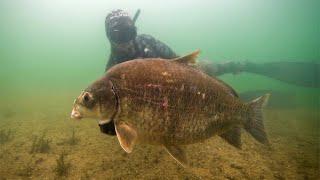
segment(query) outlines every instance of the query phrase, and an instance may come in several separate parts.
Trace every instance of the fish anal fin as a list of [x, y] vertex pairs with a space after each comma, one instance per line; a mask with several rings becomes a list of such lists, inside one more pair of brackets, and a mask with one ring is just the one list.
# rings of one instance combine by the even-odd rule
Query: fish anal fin
[[231, 129], [224, 133], [219, 135], [219, 136], [225, 140], [231, 145], [239, 149], [241, 149], [241, 128], [239, 127], [235, 127]]
[[184, 167], [185, 167], [189, 164], [188, 163], [185, 151], [184, 150], [181, 146], [173, 145], [165, 145], [165, 147], [168, 153], [180, 164]]
[[127, 153], [131, 153], [134, 146], [137, 140], [137, 134], [136, 130], [127, 124], [122, 122], [115, 124], [115, 128], [117, 136], [118, 139], [121, 146]]
[[196, 62], [196, 60], [200, 52], [200, 50], [197, 50], [192, 53], [185, 56], [180, 57], [173, 59], [172, 60], [172, 61], [180, 63], [189, 64], [195, 64]]

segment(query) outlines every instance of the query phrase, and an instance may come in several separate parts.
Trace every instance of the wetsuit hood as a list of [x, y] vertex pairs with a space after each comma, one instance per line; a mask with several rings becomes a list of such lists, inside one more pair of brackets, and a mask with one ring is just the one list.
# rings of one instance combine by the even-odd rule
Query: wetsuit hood
[[105, 21], [106, 34], [111, 43], [116, 44], [114, 45], [126, 43], [136, 38], [137, 34], [136, 26], [135, 26], [134, 22], [128, 14], [122, 10], [115, 10], [108, 14]]

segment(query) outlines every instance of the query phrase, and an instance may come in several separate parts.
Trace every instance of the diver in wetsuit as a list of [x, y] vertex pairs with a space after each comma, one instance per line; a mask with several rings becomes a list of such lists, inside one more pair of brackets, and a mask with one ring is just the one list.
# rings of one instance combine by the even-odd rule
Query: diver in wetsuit
[[[135, 22], [137, 15], [132, 19], [127, 13], [121, 10], [116, 10], [107, 15], [105, 22], [106, 33], [111, 45], [111, 53], [105, 70], [107, 70], [114, 65], [119, 63], [138, 58], [158, 58], [170, 59], [178, 57], [178, 56], [172, 49], [162, 42], [149, 35], [142, 34], [137, 36], [137, 30], [135, 24]], [[273, 63], [257, 64], [246, 62], [242, 63], [238, 62], [214, 63], [211, 61], [199, 61], [199, 67], [208, 74], [212, 76], [217, 76], [228, 73], [237, 73], [245, 71], [263, 75], [290, 83], [311, 87], [319, 87], [319, 79], [315, 78], [319, 74], [320, 64], [292, 63], [283, 62], [279, 63]], [[112, 120], [111, 122], [104, 125], [99, 125], [102, 132], [111, 135], [116, 135], [113, 122]], [[295, 73], [288, 73], [291, 66], [295, 72], [299, 71], [304, 73], [299, 74]]]
[[[111, 46], [111, 53], [108, 62], [106, 66], [106, 70], [116, 64], [126, 61], [138, 58], [156, 58], [171, 59], [179, 56], [168, 46], [162, 42], [149, 35], [144, 34], [138, 35], [135, 24], [135, 20], [137, 16], [133, 19], [127, 13], [122, 10], [115, 10], [110, 13], [106, 18], [105, 23], [106, 35], [110, 42]], [[222, 63], [213, 65], [209, 62], [201, 61], [199, 65], [204, 71], [211, 75], [221, 75], [227, 73], [236, 73], [241, 70], [242, 64], [233, 62]]]
[[121, 10], [117, 10], [111, 12], [106, 18], [105, 22], [106, 32], [107, 38], [109, 39], [111, 46], [111, 52], [106, 68], [106, 70], [112, 66], [119, 63], [129, 60], [140, 58], [151, 58], [160, 57], [166, 59], [171, 59], [177, 57], [177, 56], [167, 45], [151, 36], [145, 34], [137, 35], [137, 31], [134, 23], [135, 23], [127, 13]]

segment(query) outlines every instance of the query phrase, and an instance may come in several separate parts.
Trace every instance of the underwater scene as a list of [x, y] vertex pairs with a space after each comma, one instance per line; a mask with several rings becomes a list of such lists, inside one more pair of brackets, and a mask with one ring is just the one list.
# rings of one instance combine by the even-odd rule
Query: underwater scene
[[320, 0], [286, 0], [192, 0], [188, 1], [140, 0], [68, 0], [0, 0], [0, 88], [0, 180], [19, 179], [235, 179], [320, 179], [320, 38], [319, 34]]

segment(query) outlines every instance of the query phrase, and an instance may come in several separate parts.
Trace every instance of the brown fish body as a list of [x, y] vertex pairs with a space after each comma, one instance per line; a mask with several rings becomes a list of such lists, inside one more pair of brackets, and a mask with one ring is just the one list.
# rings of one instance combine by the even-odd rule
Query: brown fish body
[[119, 99], [121, 112], [115, 121], [122, 121], [131, 125], [137, 130], [139, 140], [153, 144], [189, 144], [204, 140], [216, 134], [220, 134], [228, 130], [233, 127], [241, 124], [248, 111], [247, 105], [242, 103], [227, 90], [224, 84], [189, 65], [173, 61], [158, 59], [141, 59], [123, 63], [111, 68], [107, 73], [107, 77], [113, 84], [118, 95]]
[[229, 86], [223, 82], [207, 75], [193, 66], [188, 64], [193, 63], [198, 53], [197, 51], [192, 54], [172, 60], [156, 59], [138, 59], [125, 62], [114, 66], [100, 79], [96, 81], [85, 90], [80, 95], [75, 101], [71, 117], [80, 119], [84, 117], [99, 118], [99, 125], [108, 124], [113, 120], [116, 133], [120, 144], [125, 151], [130, 153], [137, 142], [145, 143], [164, 146], [171, 156], [183, 165], [187, 165], [187, 158], [181, 145], [192, 144], [209, 138], [214, 135], [218, 135], [237, 148], [241, 148], [241, 127], [248, 131], [255, 139], [262, 143], [269, 143], [264, 129], [262, 111], [263, 106], [265, 105], [269, 96], [268, 94], [258, 98], [248, 103], [244, 103], [239, 100], [235, 91]]

